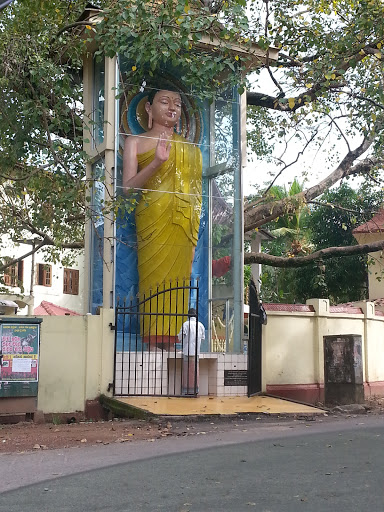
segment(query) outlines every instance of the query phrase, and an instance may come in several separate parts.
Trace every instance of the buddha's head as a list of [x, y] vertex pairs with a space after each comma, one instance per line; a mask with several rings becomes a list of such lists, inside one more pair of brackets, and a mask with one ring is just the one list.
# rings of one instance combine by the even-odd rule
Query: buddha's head
[[148, 100], [145, 106], [149, 118], [148, 123], [149, 128], [156, 124], [167, 127], [174, 127], [178, 123], [181, 116], [182, 101], [180, 93], [176, 91], [166, 90], [152, 90], [148, 96]]

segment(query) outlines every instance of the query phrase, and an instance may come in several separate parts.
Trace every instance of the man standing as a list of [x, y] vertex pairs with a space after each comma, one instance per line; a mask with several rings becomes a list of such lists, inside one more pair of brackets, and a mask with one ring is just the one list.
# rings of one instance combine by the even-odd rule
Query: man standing
[[205, 329], [202, 323], [197, 320], [195, 308], [190, 308], [188, 312], [188, 318], [183, 324], [178, 335], [178, 338], [182, 345], [183, 359], [182, 386], [182, 395], [193, 395], [198, 393], [199, 379], [199, 358], [201, 341], [205, 339]]

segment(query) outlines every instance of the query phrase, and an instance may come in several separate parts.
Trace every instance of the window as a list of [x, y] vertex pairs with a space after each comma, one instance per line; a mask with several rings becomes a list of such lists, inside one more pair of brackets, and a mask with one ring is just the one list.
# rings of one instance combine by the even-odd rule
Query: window
[[70, 269], [64, 269], [64, 278], [63, 293], [67, 294], [78, 295], [79, 293], [79, 272], [78, 270]]
[[4, 272], [4, 285], [13, 287], [22, 286], [23, 278], [23, 261], [19, 261], [19, 262], [7, 268]]
[[51, 265], [41, 264], [37, 264], [36, 267], [36, 284], [38, 285], [47, 286], [51, 286], [52, 284], [52, 269]]

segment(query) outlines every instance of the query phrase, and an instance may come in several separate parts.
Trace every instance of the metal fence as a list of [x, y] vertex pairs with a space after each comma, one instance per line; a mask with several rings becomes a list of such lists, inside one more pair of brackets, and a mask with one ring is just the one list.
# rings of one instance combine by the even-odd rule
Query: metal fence
[[198, 328], [194, 329], [195, 339], [188, 337], [189, 330], [182, 329], [183, 324], [189, 325], [196, 320], [187, 312], [194, 306], [197, 319], [199, 293], [198, 282], [187, 281], [177, 282], [165, 286], [165, 284], [146, 296], [125, 300], [116, 306], [115, 315], [114, 396], [148, 395], [153, 396], [196, 396], [198, 392]]

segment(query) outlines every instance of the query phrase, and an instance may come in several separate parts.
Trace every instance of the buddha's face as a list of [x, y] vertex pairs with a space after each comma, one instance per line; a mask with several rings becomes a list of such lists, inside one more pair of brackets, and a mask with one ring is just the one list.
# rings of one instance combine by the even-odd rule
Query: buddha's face
[[164, 90], [160, 90], [155, 95], [151, 105], [148, 101], [146, 104], [146, 109], [148, 113], [152, 112], [152, 122], [167, 127], [172, 127], [176, 125], [180, 118], [182, 105], [180, 93]]

